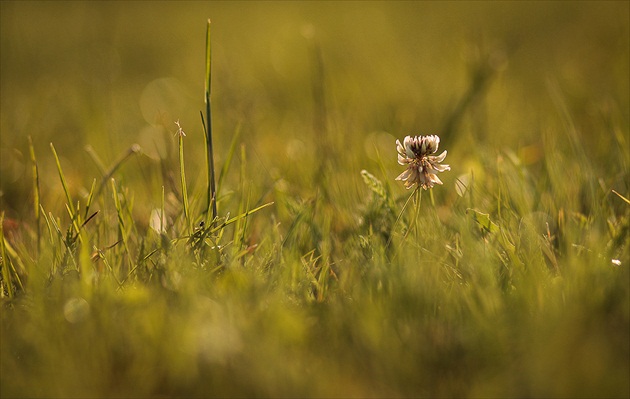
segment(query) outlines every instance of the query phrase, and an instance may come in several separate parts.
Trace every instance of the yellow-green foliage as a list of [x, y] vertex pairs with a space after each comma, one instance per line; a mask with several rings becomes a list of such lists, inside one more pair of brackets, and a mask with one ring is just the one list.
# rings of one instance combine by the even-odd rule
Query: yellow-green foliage
[[[4, 2], [0, 2], [1, 53], [0, 175], [1, 269], [0, 396], [5, 397], [554, 397], [630, 397], [630, 267], [629, 6], [627, 2], [77, 2]], [[395, 179], [405, 168], [397, 164], [395, 139], [436, 133], [452, 170], [439, 174], [444, 183], [417, 196]], [[218, 191], [216, 220], [209, 217], [206, 141], [199, 112], [205, 115], [206, 23], [212, 18], [212, 139]], [[186, 135], [176, 135], [178, 120]]]

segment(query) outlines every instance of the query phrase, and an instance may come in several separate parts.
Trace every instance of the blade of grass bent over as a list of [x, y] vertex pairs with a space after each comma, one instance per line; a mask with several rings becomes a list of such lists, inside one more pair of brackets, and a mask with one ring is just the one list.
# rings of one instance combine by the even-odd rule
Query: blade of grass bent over
[[[98, 196], [105, 187], [109, 180], [114, 174], [132, 155], [140, 153], [142, 149], [138, 144], [133, 144], [115, 161], [109, 169], [104, 171], [102, 180], [97, 191], [96, 192], [95, 196]], [[100, 171], [101, 167], [102, 166], [98, 166], [97, 158], [93, 157]], [[88, 151], [89, 146], [86, 150], [92, 155], [93, 152], [96, 155], [91, 149], [92, 152]], [[102, 162], [99, 163], [102, 165]]]
[[210, 230], [209, 233], [214, 233], [233, 223], [237, 221], [261, 210], [265, 208], [274, 204], [274, 202], [270, 202], [265, 204], [234, 217], [226, 220], [218, 226]]

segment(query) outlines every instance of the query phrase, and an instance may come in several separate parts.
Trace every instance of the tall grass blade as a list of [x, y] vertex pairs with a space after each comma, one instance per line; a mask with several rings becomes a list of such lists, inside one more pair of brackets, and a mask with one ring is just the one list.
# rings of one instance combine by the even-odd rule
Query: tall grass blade
[[54, 156], [58, 172], [67, 201], [68, 206], [70, 211], [74, 218], [76, 212], [71, 197], [65, 177], [63, 173], [61, 165], [56, 151], [54, 145], [50, 142], [50, 146]]
[[87, 218], [88, 214], [94, 198], [96, 183], [96, 179], [93, 179], [92, 185], [86, 202], [86, 206], [84, 218]]
[[180, 125], [178, 120], [177, 122], [178, 130], [177, 134], [178, 138], [178, 143], [179, 151], [178, 151], [180, 171], [180, 181], [182, 193], [182, 198], [183, 210], [187, 228], [188, 234], [192, 233], [192, 224], [190, 214], [186, 179], [185, 174], [184, 149], [183, 138], [185, 134]]
[[37, 237], [36, 248], [36, 259], [39, 259], [39, 253], [41, 249], [41, 224], [40, 201], [39, 176], [39, 172], [34, 149], [33, 141], [31, 136], [29, 134], [28, 138], [30, 159], [32, 164], [33, 186], [33, 208], [36, 224], [36, 233]]
[[[62, 267], [65, 268], [68, 258], [72, 262], [76, 270], [78, 270], [73, 254], [73, 242], [72, 225], [67, 229], [65, 236], [62, 231], [57, 221], [50, 212], [49, 215], [49, 219], [57, 234], [58, 239], [60, 243], [59, 247], [59, 260]], [[61, 253], [62, 251], [61, 247], [61, 243], [65, 249], [62, 257]], [[53, 268], [53, 272], [57, 270], [57, 268]], [[69, 213], [69, 208], [66, 204]]]
[[55, 245], [55, 236], [53, 230], [52, 224], [44, 209], [40, 203], [40, 213], [43, 217], [48, 231], [49, 241], [49, 245], [46, 246], [51, 249], [53, 258], [56, 262], [50, 262], [52, 263], [51, 267], [54, 272], [55, 264], [59, 262], [61, 257], [59, 251], [59, 246]]
[[[238, 213], [241, 214], [250, 207], [250, 198], [251, 190], [248, 190], [247, 201], [245, 201], [245, 191], [246, 169], [246, 164], [247, 162], [245, 145], [241, 145], [241, 158], [240, 181], [240, 190], [241, 196], [239, 203]], [[235, 242], [238, 249], [243, 242], [246, 228], [247, 219], [245, 218], [241, 224], [241, 222], [237, 222], [234, 233], [235, 235]]]
[[2, 277], [3, 283], [0, 287], [0, 296], [4, 296], [5, 289], [10, 299], [14, 296], [14, 290], [13, 285], [11, 280], [10, 269], [10, 261], [7, 255], [5, 244], [4, 232], [3, 228], [4, 222], [4, 212], [0, 212], [0, 249], [1, 261], [0, 265], [2, 268]]
[[231, 144], [225, 160], [222, 166], [219, 176], [217, 186], [217, 198], [219, 197], [223, 187], [223, 182], [231, 164], [238, 140], [240, 137], [242, 129], [242, 125], [243, 124], [239, 123], [232, 138]]
[[[112, 178], [110, 181], [113, 194], [114, 201], [115, 207], [117, 214], [119, 228], [120, 238], [122, 240], [125, 251], [126, 252], [130, 270], [134, 269], [133, 268], [133, 258], [131, 255], [128, 244], [127, 229], [125, 225], [122, 205], [121, 205], [118, 193], [116, 186], [115, 179]], [[112, 268], [110, 268], [115, 277], [117, 282], [119, 282]]]
[[160, 232], [162, 235], [165, 231], [164, 229], [165, 215], [165, 190], [163, 185], [162, 187], [161, 195], [160, 222]]
[[52, 232], [52, 229], [51, 224], [44, 210], [42, 205], [40, 203], [40, 213], [44, 218], [44, 219], [49, 233], [50, 241], [51, 246], [54, 242], [54, 236]]
[[217, 206], [216, 202], [217, 196], [215, 184], [215, 175], [213, 151], [212, 136], [211, 98], [211, 75], [212, 71], [211, 66], [211, 22], [208, 18], [207, 24], [206, 41], [206, 68], [205, 93], [206, 115], [206, 122], [204, 125], [206, 144], [206, 158], [208, 174], [207, 175], [208, 182], [207, 187], [207, 203], [206, 214], [210, 214], [210, 208], [212, 208], [212, 221], [217, 217]]

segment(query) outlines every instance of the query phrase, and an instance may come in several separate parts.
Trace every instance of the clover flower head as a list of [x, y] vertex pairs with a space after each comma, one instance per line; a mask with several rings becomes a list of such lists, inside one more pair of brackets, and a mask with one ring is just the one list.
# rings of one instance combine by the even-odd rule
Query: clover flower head
[[450, 166], [445, 164], [441, 164], [447, 155], [447, 151], [443, 151], [439, 156], [431, 155], [436, 153], [438, 149], [440, 138], [436, 135], [429, 135], [427, 136], [406, 136], [401, 144], [400, 140], [396, 140], [398, 156], [398, 163], [401, 165], [407, 165], [407, 169], [395, 179], [404, 181], [405, 188], [409, 189], [417, 184], [425, 190], [431, 188], [436, 184], [443, 184], [436, 173], [450, 170]]

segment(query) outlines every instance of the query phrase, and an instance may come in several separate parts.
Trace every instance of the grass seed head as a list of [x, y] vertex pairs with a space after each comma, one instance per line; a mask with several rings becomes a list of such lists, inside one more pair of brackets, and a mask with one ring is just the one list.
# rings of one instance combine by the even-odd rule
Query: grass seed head
[[185, 137], [186, 135], [183, 129], [180, 124], [179, 120], [175, 121], [174, 123], [177, 125], [178, 129], [175, 136], [178, 137]]

